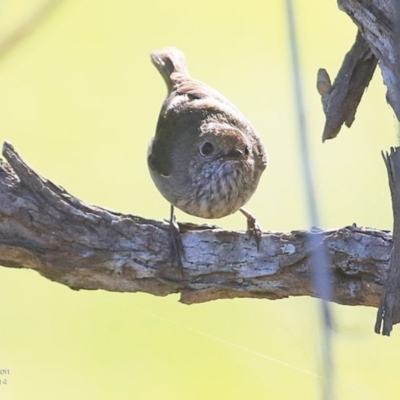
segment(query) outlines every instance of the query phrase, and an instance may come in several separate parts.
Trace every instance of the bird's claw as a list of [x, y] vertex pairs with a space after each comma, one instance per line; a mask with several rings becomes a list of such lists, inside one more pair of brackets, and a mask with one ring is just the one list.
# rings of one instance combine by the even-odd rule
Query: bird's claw
[[248, 218], [247, 221], [247, 229], [249, 236], [249, 238], [254, 237], [256, 243], [257, 249], [258, 252], [259, 250], [262, 234], [261, 226], [255, 218]]
[[184, 277], [184, 270], [182, 260], [184, 254], [184, 250], [181, 236], [180, 229], [175, 216], [172, 208], [171, 212], [170, 223], [170, 250], [172, 266], [177, 265], [181, 272], [182, 280]]
[[247, 220], [247, 231], [249, 235], [249, 238], [254, 237], [256, 243], [257, 249], [258, 252], [259, 250], [262, 234], [262, 230], [260, 225], [257, 220], [251, 213], [246, 210], [242, 208], [240, 210], [245, 216]]

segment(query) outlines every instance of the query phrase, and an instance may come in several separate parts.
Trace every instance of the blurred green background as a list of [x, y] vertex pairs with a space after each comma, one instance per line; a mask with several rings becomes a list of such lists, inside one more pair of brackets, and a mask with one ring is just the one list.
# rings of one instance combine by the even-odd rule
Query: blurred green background
[[[264, 229], [280, 231], [308, 228], [297, 131], [284, 2], [252, 0], [148, 1], [65, 0], [37, 29], [0, 59], [0, 141], [9, 140], [29, 165], [85, 202], [154, 219], [168, 218], [169, 206], [156, 190], [147, 171], [146, 152], [166, 90], [163, 81], [149, 60], [149, 52], [172, 44], [185, 52], [192, 75], [210, 84], [234, 102], [253, 123], [268, 149], [270, 164], [248, 208], [255, 213]], [[12, 400], [131, 399], [319, 399], [321, 391], [320, 325], [317, 299], [298, 298], [276, 301], [242, 299], [218, 301], [188, 307], [178, 302], [178, 296], [159, 298], [143, 294], [120, 294], [101, 291], [77, 292], [47, 280], [32, 271], [0, 268], [0, 369], [9, 368], [8, 384], [0, 384], [0, 399]], [[379, 152], [397, 144], [397, 122], [384, 98], [385, 90], [379, 69], [361, 103], [352, 129], [344, 128], [339, 137], [322, 145], [321, 139], [324, 117], [315, 84], [317, 68], [325, 67], [334, 77], [357, 32], [349, 17], [338, 10], [335, 0], [296, 2], [303, 83], [322, 228], [333, 228], [352, 224], [391, 229], [391, 207], [385, 167]], [[376, 308], [332, 306], [337, 323], [334, 343], [337, 399], [399, 399], [397, 372], [400, 364], [400, 328], [396, 327], [390, 339], [373, 334]], [[0, 40], [13, 30], [22, 18], [38, 6], [38, 1], [14, 0], [0, 4]], [[242, 215], [235, 215], [214, 222], [228, 229], [245, 229]], [[204, 222], [177, 211], [180, 221]]]

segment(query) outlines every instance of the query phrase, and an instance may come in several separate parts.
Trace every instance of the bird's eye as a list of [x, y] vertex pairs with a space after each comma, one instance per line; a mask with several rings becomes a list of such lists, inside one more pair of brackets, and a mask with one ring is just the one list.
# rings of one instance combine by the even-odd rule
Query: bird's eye
[[200, 153], [204, 156], [207, 156], [212, 154], [214, 150], [213, 144], [209, 142], [205, 142], [201, 147], [200, 149]]
[[244, 150], [245, 155], [248, 156], [250, 152], [250, 150], [248, 146], [246, 146]]

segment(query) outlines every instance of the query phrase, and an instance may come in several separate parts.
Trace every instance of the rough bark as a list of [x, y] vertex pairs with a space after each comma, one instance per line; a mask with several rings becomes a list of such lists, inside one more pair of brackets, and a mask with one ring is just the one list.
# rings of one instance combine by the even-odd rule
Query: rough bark
[[100, 289], [123, 292], [145, 292], [160, 296], [180, 292], [182, 302], [189, 304], [224, 298], [245, 297], [275, 299], [299, 295], [315, 296], [311, 277], [313, 252], [308, 235], [317, 235], [321, 240], [316, 245], [325, 247], [331, 261], [333, 300], [339, 303], [353, 305], [378, 306], [383, 284], [386, 278], [392, 242], [389, 232], [350, 226], [336, 230], [319, 231], [263, 232], [258, 252], [255, 241], [244, 232], [226, 231], [215, 227], [180, 224], [185, 254], [183, 258], [184, 277], [177, 265], [171, 265], [169, 249], [169, 227], [166, 223], [123, 214], [85, 204], [48, 180], [38, 175], [23, 162], [10, 144], [4, 144], [3, 154], [7, 161], [0, 160], [0, 264], [7, 267], [33, 269], [45, 277], [75, 289]]
[[400, 3], [396, 0], [338, 0], [338, 6], [350, 16], [358, 28], [357, 38], [353, 46], [345, 58], [333, 85], [331, 85], [328, 73], [323, 69], [319, 70], [317, 80], [317, 88], [322, 97], [323, 106], [326, 117], [326, 122], [323, 134], [323, 140], [333, 138], [338, 134], [343, 123], [349, 127], [354, 120], [357, 107], [365, 89], [368, 85], [375, 69], [377, 60], [382, 73], [384, 82], [387, 87], [387, 100], [400, 121], [400, 69], [397, 64], [400, 57]]
[[392, 148], [390, 153], [382, 153], [387, 169], [391, 194], [394, 219], [393, 238], [393, 247], [390, 259], [388, 276], [378, 310], [375, 328], [375, 333], [381, 333], [381, 328], [383, 324], [382, 334], [389, 336], [394, 324], [400, 323], [400, 149], [398, 146], [396, 149]]
[[394, 111], [398, 119], [400, 119], [400, 103], [399, 99], [400, 87], [399, 50], [399, 29], [398, 0], [338, 0], [339, 8], [346, 12], [350, 16], [369, 45], [371, 50], [378, 59], [384, 82], [387, 87], [387, 99]]

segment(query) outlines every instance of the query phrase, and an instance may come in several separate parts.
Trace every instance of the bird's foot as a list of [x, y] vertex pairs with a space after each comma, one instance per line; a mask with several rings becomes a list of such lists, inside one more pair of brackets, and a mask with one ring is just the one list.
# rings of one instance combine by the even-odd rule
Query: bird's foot
[[250, 212], [243, 208], [240, 209], [240, 210], [247, 220], [247, 231], [249, 235], [250, 238], [254, 237], [256, 243], [257, 249], [257, 251], [259, 251], [260, 241], [261, 241], [262, 233], [261, 227], [257, 220]]
[[184, 270], [182, 260], [184, 254], [184, 250], [181, 236], [180, 229], [175, 217], [174, 213], [173, 206], [171, 206], [170, 227], [170, 248], [171, 260], [172, 266], [176, 265], [179, 267], [181, 274], [183, 280], [184, 277]]

